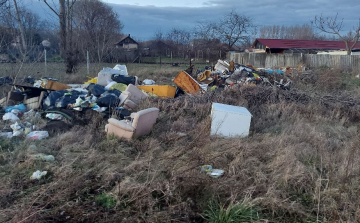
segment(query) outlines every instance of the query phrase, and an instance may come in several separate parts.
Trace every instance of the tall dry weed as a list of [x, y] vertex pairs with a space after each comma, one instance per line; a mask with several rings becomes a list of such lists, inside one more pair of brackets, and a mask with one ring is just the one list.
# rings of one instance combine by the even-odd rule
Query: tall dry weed
[[[0, 180], [5, 183], [1, 188], [0, 217], [7, 221], [22, 222], [70, 221], [77, 222], [203, 222], [201, 215], [214, 197], [219, 198], [220, 205], [225, 206], [248, 199], [260, 212], [264, 222], [359, 222], [359, 174], [360, 170], [359, 137], [359, 101], [356, 95], [345, 92], [333, 94], [329, 91], [309, 92], [308, 88], [283, 91], [276, 88], [257, 86], [246, 86], [223, 91], [171, 99], [149, 98], [142, 103], [140, 109], [157, 106], [161, 112], [151, 134], [129, 142], [105, 135], [103, 128], [105, 123], [99, 118], [93, 117], [88, 125], [74, 127], [68, 132], [36, 144], [39, 151], [55, 155], [56, 162], [51, 164], [27, 160], [28, 146], [19, 142], [13, 153], [1, 150], [6, 160], [0, 167], [0, 172], [6, 171], [7, 175], [0, 175]], [[209, 116], [212, 102], [216, 102], [247, 107], [253, 115], [249, 138], [231, 138], [209, 137], [210, 121]], [[215, 180], [199, 170], [200, 166], [206, 164], [224, 170], [226, 174]], [[49, 170], [50, 176], [40, 181], [29, 181], [29, 175], [38, 168]], [[115, 207], [107, 208], [97, 203], [97, 198], [104, 194], [117, 202]]]

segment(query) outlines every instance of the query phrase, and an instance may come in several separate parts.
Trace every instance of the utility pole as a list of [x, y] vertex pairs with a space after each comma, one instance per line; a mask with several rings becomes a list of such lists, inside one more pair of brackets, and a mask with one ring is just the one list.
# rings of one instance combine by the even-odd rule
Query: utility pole
[[45, 76], [47, 76], [47, 51], [48, 50], [44, 49], [44, 55], [45, 69]]

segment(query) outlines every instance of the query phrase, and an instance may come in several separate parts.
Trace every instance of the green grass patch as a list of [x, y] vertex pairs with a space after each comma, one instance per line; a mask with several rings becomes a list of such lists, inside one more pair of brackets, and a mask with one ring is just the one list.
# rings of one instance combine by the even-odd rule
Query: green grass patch
[[97, 196], [95, 199], [96, 202], [100, 205], [108, 209], [111, 209], [115, 207], [116, 203], [116, 201], [114, 197], [110, 195], [107, 195], [104, 191], [102, 194]]
[[259, 216], [255, 207], [249, 203], [245, 201], [241, 203], [231, 203], [227, 206], [226, 206], [215, 200], [211, 200], [208, 205], [207, 209], [204, 212], [202, 216], [204, 219], [211, 223], [222, 223], [245, 222], [251, 222], [255, 220], [260, 220]]

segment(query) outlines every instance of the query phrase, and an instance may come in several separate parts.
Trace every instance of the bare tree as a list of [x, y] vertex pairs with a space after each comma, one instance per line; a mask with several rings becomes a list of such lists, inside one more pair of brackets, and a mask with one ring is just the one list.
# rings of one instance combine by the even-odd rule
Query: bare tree
[[101, 62], [107, 54], [107, 50], [113, 46], [120, 32], [123, 27], [123, 25], [119, 19], [117, 14], [113, 11], [111, 7], [98, 0], [84, 0], [76, 3], [74, 9], [74, 20], [77, 42], [76, 40], [77, 45], [81, 48], [84, 53], [89, 49], [92, 54], [95, 54], [98, 61]]
[[26, 60], [27, 47], [25, 35], [25, 29], [24, 29], [20, 14], [20, 11], [16, 0], [13, 0], [14, 7], [16, 15], [16, 18], [18, 25], [20, 33], [21, 41], [20, 51], [23, 56], [23, 60]]
[[165, 37], [163, 36], [165, 36], [162, 30], [160, 29], [159, 29], [155, 31], [153, 39], [157, 41], [163, 41]]
[[75, 72], [75, 69], [77, 62], [76, 58], [75, 58], [72, 45], [73, 45], [72, 40], [72, 10], [76, 0], [59, 0], [59, 8], [58, 12], [47, 0], [42, 0], [51, 10], [59, 19], [60, 32], [60, 55], [65, 58], [66, 66], [66, 73], [71, 73]]
[[351, 55], [351, 52], [354, 47], [359, 40], [360, 34], [360, 18], [359, 20], [357, 25], [356, 23], [356, 26], [345, 35], [341, 33], [343, 28], [343, 19], [339, 20], [338, 18], [338, 14], [335, 15], [337, 16], [331, 17], [325, 17], [324, 18], [322, 14], [319, 16], [315, 16], [313, 23], [316, 28], [325, 33], [335, 35], [341, 40], [344, 41], [347, 53], [347, 55]]
[[39, 44], [41, 40], [40, 39], [39, 30], [40, 32], [40, 22], [39, 17], [35, 14], [17, 4], [19, 3], [15, 1], [8, 1], [6, 5], [0, 5], [1, 9], [0, 18], [0, 26], [3, 26], [2, 31], [0, 39], [1, 45], [1, 50], [9, 55], [13, 60], [27, 61], [38, 56]]
[[192, 37], [190, 32], [184, 29], [172, 28], [166, 35], [166, 39], [171, 46], [177, 51], [177, 55], [181, 55], [185, 56], [189, 50], [189, 45]]
[[243, 15], [241, 15], [234, 11], [232, 11], [222, 18], [219, 23], [207, 22], [198, 24], [198, 30], [196, 33], [197, 36], [203, 39], [218, 39], [223, 42], [226, 43], [229, 49], [236, 45], [240, 44], [249, 40], [252, 29], [256, 26], [253, 23], [251, 18]]
[[215, 30], [216, 24], [212, 22], [198, 22], [197, 26], [195, 27], [194, 31], [196, 38], [206, 40], [211, 40], [217, 38], [215, 32]]
[[[25, 30], [23, 26], [20, 11], [21, 10], [18, 6], [17, 1], [15, 0], [11, 1], [7, 0], [3, 0], [0, 2], [0, 6], [4, 7], [5, 5], [6, 10], [2, 9], [2, 20], [4, 21], [10, 21], [11, 19], [15, 19], [16, 23], [16, 25], [14, 24], [13, 23], [11, 27], [16, 28], [19, 32], [20, 40], [21, 40], [19, 44], [18, 43], [18, 48], [22, 57], [21, 60], [25, 61], [26, 59], [27, 50], [27, 46], [25, 34]], [[9, 22], [8, 22], [7, 26], [10, 27]], [[15, 39], [18, 36], [14, 36]], [[12, 30], [15, 31], [15, 29]]]
[[239, 14], [234, 11], [232, 11], [222, 19], [220, 23], [217, 26], [215, 30], [219, 39], [226, 43], [227, 43], [228, 47], [230, 48], [239, 43], [243, 41], [245, 41], [249, 38], [250, 32], [251, 30], [254, 26], [251, 19], [248, 17]]
[[187, 31], [182, 29], [173, 28], [168, 34], [167, 32], [166, 39], [177, 45], [188, 45], [190, 42], [191, 36], [190, 32]]

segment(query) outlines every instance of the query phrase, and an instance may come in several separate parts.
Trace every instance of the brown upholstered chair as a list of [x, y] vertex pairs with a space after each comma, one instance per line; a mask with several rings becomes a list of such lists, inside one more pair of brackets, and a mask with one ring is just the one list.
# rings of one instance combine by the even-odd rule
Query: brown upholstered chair
[[108, 119], [108, 124], [104, 128], [108, 135], [113, 134], [118, 137], [125, 138], [129, 140], [133, 138], [136, 138], [140, 136], [145, 135], [150, 133], [155, 123], [159, 113], [159, 108], [147, 108], [149, 109], [142, 110], [136, 113], [131, 114], [132, 121], [126, 120], [119, 120], [112, 118]]
[[139, 89], [135, 86], [131, 84], [129, 84], [125, 91], [122, 92], [119, 98], [120, 100], [119, 106], [128, 109], [132, 110], [137, 108], [139, 103], [141, 100], [146, 98], [148, 96]]

